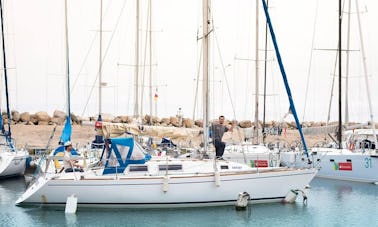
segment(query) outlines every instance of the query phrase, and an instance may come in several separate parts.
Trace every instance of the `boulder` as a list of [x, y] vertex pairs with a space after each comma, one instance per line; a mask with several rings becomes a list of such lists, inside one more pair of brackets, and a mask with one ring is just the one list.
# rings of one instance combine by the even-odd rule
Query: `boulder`
[[154, 116], [153, 115], [152, 119], [153, 124], [157, 125], [155, 124], [160, 123], [160, 119], [158, 117]]
[[35, 125], [39, 124], [38, 123], [38, 119], [36, 114], [31, 114], [30, 116], [30, 120], [29, 121], [33, 123]]
[[168, 118], [162, 118], [160, 123], [163, 125], [164, 125], [168, 126], [170, 123], [170, 119]]
[[25, 113], [21, 113], [20, 118], [21, 121], [24, 122], [29, 122], [30, 120], [30, 114], [27, 112], [23, 112]]
[[239, 122], [239, 126], [242, 128], [248, 128], [252, 127], [252, 122], [249, 120], [244, 120]]
[[20, 113], [17, 111], [12, 111], [12, 118], [15, 122], [19, 122], [20, 120]]
[[195, 122], [194, 122], [196, 126], [200, 127], [201, 129], [203, 126], [203, 120], [195, 120]]
[[62, 111], [58, 110], [55, 110], [53, 114], [53, 118], [61, 118], [65, 119], [66, 115], [66, 113]]
[[193, 128], [194, 126], [194, 121], [193, 120], [188, 118], [184, 118], [183, 121], [183, 127], [188, 128]]
[[170, 117], [170, 124], [176, 127], [180, 127], [181, 126], [178, 118], [176, 117]]
[[65, 120], [64, 118], [53, 117], [51, 120], [51, 121], [53, 124], [62, 125], [64, 124]]
[[40, 111], [36, 113], [35, 114], [36, 117], [38, 122], [41, 121], [48, 122], [52, 119], [51, 118], [48, 114], [48, 113], [44, 111]]

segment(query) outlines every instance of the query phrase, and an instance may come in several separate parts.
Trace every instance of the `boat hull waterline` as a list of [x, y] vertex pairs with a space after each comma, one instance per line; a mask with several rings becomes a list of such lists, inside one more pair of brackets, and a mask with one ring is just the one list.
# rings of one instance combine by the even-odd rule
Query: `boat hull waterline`
[[316, 170], [312, 169], [302, 169], [304, 170], [280, 171], [270, 171], [259, 173], [249, 171], [241, 173], [221, 173], [217, 182], [215, 174], [199, 174], [196, 176], [172, 176], [128, 177], [119, 175], [118, 177], [109, 176], [108, 178], [89, 176], [85, 174], [73, 173], [66, 174], [65, 180], [61, 177], [57, 179], [46, 177], [39, 178], [16, 202], [17, 205], [27, 204], [48, 205], [65, 205], [68, 197], [74, 194], [78, 199], [78, 206], [103, 207], [148, 208], [189, 207], [210, 206], [214, 206], [235, 204], [237, 197], [240, 192], [246, 192], [250, 194], [252, 204], [253, 203], [278, 202], [283, 200], [289, 191], [298, 189], [303, 190], [310, 182], [316, 174]]

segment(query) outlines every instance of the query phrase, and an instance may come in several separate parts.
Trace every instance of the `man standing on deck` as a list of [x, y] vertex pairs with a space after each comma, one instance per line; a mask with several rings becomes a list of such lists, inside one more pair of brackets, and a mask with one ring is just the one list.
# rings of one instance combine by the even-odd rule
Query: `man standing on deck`
[[216, 159], [224, 159], [222, 158], [224, 151], [225, 147], [225, 143], [221, 141], [225, 131], [226, 132], [228, 131], [232, 132], [233, 130], [234, 125], [232, 124], [230, 129], [225, 126], [224, 123], [225, 118], [222, 114], [220, 117], [219, 115], [219, 122], [218, 124], [214, 124], [213, 122], [211, 129], [212, 133], [213, 143], [215, 147], [216, 151]]

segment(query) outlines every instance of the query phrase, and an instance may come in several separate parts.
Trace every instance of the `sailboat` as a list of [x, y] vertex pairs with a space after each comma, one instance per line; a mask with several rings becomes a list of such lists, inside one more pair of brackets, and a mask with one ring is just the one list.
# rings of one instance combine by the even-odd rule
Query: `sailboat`
[[5, 85], [6, 100], [8, 125], [8, 129], [6, 131], [2, 115], [0, 118], [0, 178], [10, 177], [15, 176], [23, 175], [25, 171], [26, 167], [27, 160], [30, 156], [26, 150], [17, 150], [15, 146], [13, 138], [11, 136], [11, 131], [10, 122], [11, 118], [9, 104], [8, 86], [7, 69], [6, 61], [5, 44], [4, 28], [3, 15], [3, 10], [2, 1], [0, 0], [0, 7], [1, 25], [2, 39], [3, 61], [3, 65]]
[[[342, 16], [341, 1], [339, 1], [339, 46], [338, 48], [339, 60], [339, 116], [338, 143], [336, 148], [313, 148], [311, 154], [311, 159], [314, 165], [318, 166], [319, 170], [316, 176], [318, 177], [341, 180], [371, 183], [378, 184], [378, 164], [377, 141], [377, 136], [375, 132], [375, 125], [372, 113], [371, 115], [372, 129], [357, 129], [345, 131], [344, 134], [345, 140], [342, 141], [341, 101], [341, 78], [342, 74], [341, 69], [341, 28]], [[281, 155], [282, 163], [288, 166], [309, 166], [301, 160], [304, 158], [297, 152], [288, 152]], [[362, 37], [359, 13], [358, 1], [356, 1], [356, 5], [361, 41], [361, 49], [364, 60], [365, 56], [364, 46], [362, 42]], [[369, 85], [367, 81], [366, 65], [364, 61], [365, 80], [367, 89], [370, 110], [372, 109], [370, 99]]]
[[[44, 205], [66, 205], [67, 198], [72, 195], [77, 196], [78, 206], [145, 208], [190, 207], [230, 205], [235, 203], [240, 192], [245, 192], [250, 195], [247, 201], [252, 203], [276, 202], [285, 200], [293, 191], [302, 190], [309, 184], [317, 172], [316, 168], [306, 168], [302, 169], [282, 167], [258, 168], [253, 168], [244, 164], [214, 159], [176, 159], [168, 156], [162, 157], [151, 157], [132, 137], [106, 138], [106, 148], [102, 155], [103, 166], [88, 169], [83, 172], [78, 172], [51, 174], [47, 174], [38, 178], [16, 201], [17, 205], [27, 204]], [[209, 7], [208, 0], [203, 0], [203, 23], [204, 65], [203, 69], [204, 83], [203, 89], [204, 97], [204, 129], [208, 127], [208, 46], [209, 26], [208, 19]], [[205, 151], [207, 150], [208, 131], [204, 130]]]

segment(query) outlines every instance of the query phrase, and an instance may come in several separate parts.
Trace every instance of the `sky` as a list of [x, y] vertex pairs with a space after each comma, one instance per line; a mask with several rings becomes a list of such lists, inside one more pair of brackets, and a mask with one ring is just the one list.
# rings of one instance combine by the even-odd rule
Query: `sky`
[[[139, 113], [150, 114], [149, 78], [151, 65], [152, 89], [158, 96], [157, 102], [153, 99], [152, 114], [162, 118], [176, 115], [180, 107], [185, 117], [202, 119], [202, 67], [201, 63], [202, 0], [152, 0], [152, 29], [148, 25], [148, 0], [140, 0], [139, 51], [139, 89], [144, 91], [140, 106]], [[11, 109], [23, 112], [47, 111], [51, 115], [54, 110], [66, 110], [66, 83], [64, 9], [64, 0], [4, 0], [3, 5], [6, 49]], [[334, 75], [338, 37], [338, 1], [320, 0], [269, 0], [269, 11], [299, 119], [306, 121], [326, 121], [331, 94], [332, 80]], [[210, 35], [210, 119], [224, 114], [227, 119], [254, 120], [255, 111], [256, 1], [238, 0], [212, 0], [211, 5], [212, 31]], [[132, 115], [134, 111], [134, 79], [136, 23], [135, 0], [103, 0], [102, 65], [102, 82], [106, 83], [102, 90], [102, 113], [114, 115]], [[68, 32], [71, 91], [71, 112], [83, 117], [96, 116], [99, 111], [99, 94], [98, 90], [100, 0], [68, 0]], [[362, 60], [362, 55], [355, 1], [352, 1], [350, 18], [349, 73], [349, 121], [366, 122], [370, 117]], [[362, 35], [366, 54], [366, 62], [374, 117], [378, 112], [378, 93], [374, 90], [378, 83], [378, 47], [377, 41], [378, 2], [371, 0], [359, 0]], [[269, 33], [267, 42], [266, 119], [280, 121], [290, 107]], [[259, 83], [259, 119], [263, 117], [263, 106], [265, 31], [265, 18], [261, 1], [257, 1], [259, 5], [259, 65], [258, 69]], [[343, 28], [343, 49], [347, 49], [347, 15], [349, 1], [345, 1]], [[331, 121], [337, 121], [337, 79], [331, 109]], [[343, 70], [343, 92], [345, 88], [346, 50], [342, 54]], [[6, 110], [3, 91], [1, 109]], [[149, 36], [150, 32], [152, 49], [150, 62]], [[195, 103], [197, 82], [199, 87]], [[345, 94], [343, 93], [343, 106], [345, 103]], [[293, 121], [290, 116], [285, 120]]]

